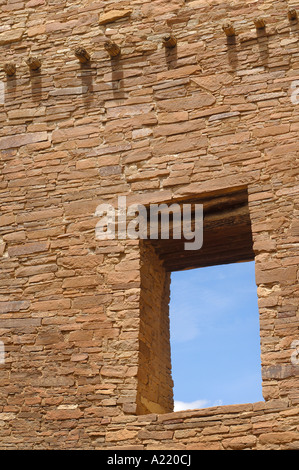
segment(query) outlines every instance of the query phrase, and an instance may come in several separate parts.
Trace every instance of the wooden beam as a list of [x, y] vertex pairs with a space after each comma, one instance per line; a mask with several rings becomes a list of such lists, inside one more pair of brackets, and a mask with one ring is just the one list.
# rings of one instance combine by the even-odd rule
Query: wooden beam
[[266, 27], [266, 23], [264, 19], [260, 17], [258, 17], [254, 19], [254, 23], [256, 27], [256, 29], [264, 29]]
[[[253, 243], [249, 210], [248, 205], [248, 198], [247, 189], [233, 193], [219, 195], [215, 197], [199, 199], [193, 198], [179, 202], [173, 201], [178, 204], [182, 216], [182, 204], [192, 204], [191, 219], [191, 230], [194, 234], [195, 226], [195, 204], [203, 204], [203, 213], [204, 217], [203, 228], [203, 245], [201, 249], [189, 251], [185, 249], [185, 243], [192, 243], [193, 240], [186, 240], [185, 238], [177, 239], [172, 239], [174, 224], [172, 216], [169, 221], [170, 239], [161, 239], [161, 226], [158, 227], [158, 239], [154, 240], [150, 239], [141, 241], [152, 246], [163, 263], [166, 270], [170, 272], [216, 265], [254, 260]], [[148, 225], [150, 220], [149, 217], [150, 213], [148, 208]], [[168, 211], [170, 204], [166, 204], [166, 210]], [[181, 232], [183, 238], [183, 231], [181, 226]], [[148, 227], [148, 237], [150, 232]]]
[[171, 35], [168, 35], [163, 38], [163, 43], [164, 47], [171, 49], [175, 47], [176, 47], [177, 43], [177, 38]]
[[11, 77], [15, 75], [16, 71], [16, 65], [13, 63], [6, 63], [3, 69], [7, 76]]
[[112, 58], [116, 58], [116, 57], [120, 56], [121, 51], [120, 47], [116, 44], [111, 42], [112, 41], [106, 41], [104, 45], [105, 49]]
[[288, 12], [288, 17], [290, 21], [297, 21], [298, 19], [298, 15], [296, 9], [289, 9]]
[[27, 65], [29, 66], [30, 70], [34, 71], [38, 71], [39, 70], [41, 66], [41, 62], [39, 58], [35, 57], [29, 57], [27, 61]]
[[236, 34], [234, 26], [230, 23], [228, 22], [223, 24], [222, 28], [225, 33], [227, 37], [234, 37]]
[[84, 64], [89, 62], [90, 60], [90, 55], [83, 47], [79, 47], [75, 49], [75, 55], [79, 60], [80, 62]]

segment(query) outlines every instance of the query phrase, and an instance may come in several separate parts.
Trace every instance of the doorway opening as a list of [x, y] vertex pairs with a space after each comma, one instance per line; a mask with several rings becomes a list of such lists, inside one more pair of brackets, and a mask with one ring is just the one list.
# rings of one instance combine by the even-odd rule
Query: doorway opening
[[[185, 251], [186, 239], [163, 239], [162, 230], [157, 238], [140, 240], [141, 283], [140, 290], [139, 356], [137, 399], [137, 414], [170, 413], [180, 405], [195, 408], [230, 403], [260, 401], [261, 393], [261, 373], [252, 367], [249, 351], [253, 350], [255, 364], [260, 363], [259, 328], [259, 316], [257, 306], [257, 292], [255, 282], [253, 241], [247, 189], [238, 187], [222, 193], [206, 194], [200, 197], [174, 202], [179, 205], [188, 204], [192, 207], [200, 203], [203, 207], [203, 246], [197, 250]], [[256, 395], [242, 394], [239, 389], [256, 380]], [[187, 374], [189, 381], [187, 394], [180, 391], [179, 384], [186, 382]], [[176, 313], [176, 320], [169, 318], [169, 305]], [[190, 302], [193, 297], [193, 307], [197, 313], [191, 318]], [[203, 348], [196, 352], [194, 348], [197, 341]], [[209, 288], [202, 283], [210, 277], [211, 281]], [[208, 383], [214, 388], [213, 395], [206, 387]], [[184, 334], [190, 335], [190, 342], [184, 341]], [[195, 223], [195, 211], [191, 214], [193, 227]], [[228, 381], [226, 385], [220, 379], [225, 376]], [[213, 311], [208, 313], [209, 300]], [[228, 366], [226, 373], [223, 366], [222, 361]], [[196, 289], [194, 294], [190, 290], [191, 285]], [[174, 219], [169, 221], [175, 229]], [[217, 286], [217, 280], [223, 281]], [[200, 364], [202, 369], [195, 369]], [[237, 304], [237, 298], [242, 302]]]
[[178, 411], [223, 405], [250, 403], [262, 401], [262, 386], [260, 350], [259, 316], [255, 278], [255, 262], [248, 262], [223, 265], [171, 273], [170, 320], [170, 331], [172, 374], [174, 385], [174, 411]]

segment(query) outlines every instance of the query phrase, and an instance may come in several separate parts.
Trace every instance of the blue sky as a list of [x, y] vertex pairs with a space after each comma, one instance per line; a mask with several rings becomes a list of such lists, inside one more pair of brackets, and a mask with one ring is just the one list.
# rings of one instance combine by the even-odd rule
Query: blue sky
[[254, 262], [232, 264], [172, 273], [171, 278], [170, 324], [171, 334], [172, 372], [174, 383], [175, 410], [199, 408], [213, 406], [256, 402], [262, 401], [259, 323], [257, 299], [257, 288], [255, 282]]

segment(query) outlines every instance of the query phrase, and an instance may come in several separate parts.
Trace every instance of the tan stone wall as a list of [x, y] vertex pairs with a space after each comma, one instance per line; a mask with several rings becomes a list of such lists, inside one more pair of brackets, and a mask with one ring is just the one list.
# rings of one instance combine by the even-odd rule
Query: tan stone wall
[[173, 382], [171, 376], [170, 337], [169, 314], [170, 288], [170, 273], [166, 272], [161, 261], [150, 244], [143, 242], [141, 245], [141, 281], [140, 314], [139, 367], [138, 381], [137, 414], [157, 413], [165, 413], [173, 411]]
[[[291, 103], [292, 82], [299, 77], [298, 23], [287, 20], [287, 1], [240, 2], [165, 0], [108, 2], [31, 0], [13, 3], [5, 0], [0, 3], [0, 37], [1, 61], [16, 63], [16, 76], [8, 78], [1, 69], [0, 80], [4, 82], [4, 103], [0, 105], [0, 255], [0, 339], [5, 344], [6, 362], [0, 366], [0, 448], [91, 448], [116, 445], [172, 447], [178, 445], [229, 448], [239, 445], [250, 448], [298, 448], [298, 365], [291, 362], [292, 344], [298, 337], [298, 141], [299, 105]], [[125, 194], [130, 202], [149, 204], [191, 197], [207, 197], [229, 193], [235, 188], [248, 189], [256, 263], [260, 316], [264, 404], [255, 404], [232, 411], [219, 408], [192, 414], [164, 416], [135, 416], [143, 358], [140, 345], [146, 322], [139, 241], [96, 241], [94, 231], [98, 219], [94, 215], [97, 205]], [[103, 45], [108, 38], [121, 46], [122, 56], [111, 61]], [[228, 17], [239, 32], [235, 42], [227, 40], [221, 26]], [[177, 49], [167, 52], [162, 45], [162, 37], [171, 31], [178, 39]], [[81, 66], [73, 51], [81, 45], [91, 54], [91, 63]], [[41, 71], [29, 71], [26, 61], [30, 55], [41, 58]], [[256, 31], [252, 20], [257, 16], [266, 17], [266, 31]]]
[[150, 415], [135, 417], [112, 418], [106, 428], [105, 443], [99, 439], [94, 443], [99, 447], [116, 450], [166, 450], [281, 450], [298, 450], [298, 427], [299, 423], [298, 408], [288, 409], [285, 403], [278, 401], [270, 404], [260, 403], [241, 405], [224, 406], [200, 410], [189, 411], [158, 415]]

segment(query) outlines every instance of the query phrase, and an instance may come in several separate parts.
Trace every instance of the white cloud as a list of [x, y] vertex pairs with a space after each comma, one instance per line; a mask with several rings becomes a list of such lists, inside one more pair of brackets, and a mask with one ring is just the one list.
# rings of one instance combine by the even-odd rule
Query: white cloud
[[175, 412], [179, 411], [183, 411], [199, 409], [216, 406], [221, 406], [223, 401], [219, 400], [215, 403], [211, 403], [209, 400], [201, 399], [203, 400], [198, 400], [191, 402], [186, 402], [174, 400], [174, 410]]
[[186, 306], [186, 308], [178, 308], [172, 309], [171, 314], [170, 324], [171, 332], [171, 341], [174, 343], [182, 343], [192, 341], [197, 338], [200, 334], [200, 330], [198, 326], [198, 319], [196, 316], [196, 312]]
[[209, 401], [205, 400], [198, 400], [191, 402], [175, 401], [174, 404], [174, 411], [184, 411], [188, 410], [199, 409], [207, 407], [209, 403]]

